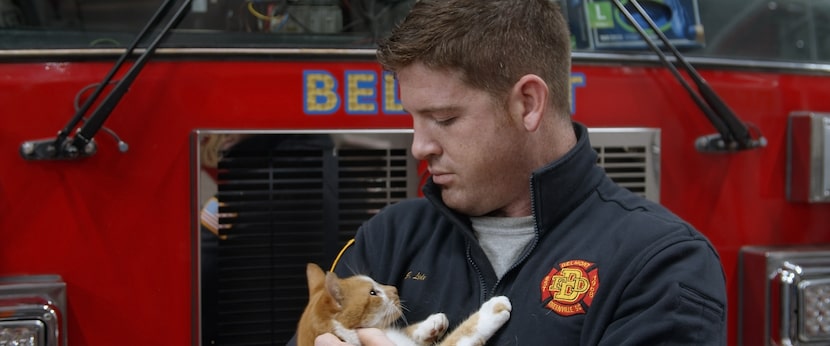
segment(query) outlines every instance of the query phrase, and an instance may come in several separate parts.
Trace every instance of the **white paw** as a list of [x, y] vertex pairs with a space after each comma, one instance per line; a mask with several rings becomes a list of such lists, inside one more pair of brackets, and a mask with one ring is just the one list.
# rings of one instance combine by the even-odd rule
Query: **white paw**
[[483, 304], [479, 311], [479, 320], [477, 326], [478, 333], [485, 335], [488, 337], [491, 336], [502, 326], [509, 320], [512, 306], [508, 298], [504, 296], [498, 296], [492, 298]]
[[441, 336], [442, 336], [447, 329], [449, 324], [446, 316], [442, 313], [437, 313], [430, 316], [418, 324], [412, 335], [413, 338], [423, 343], [430, 343], [436, 341]]

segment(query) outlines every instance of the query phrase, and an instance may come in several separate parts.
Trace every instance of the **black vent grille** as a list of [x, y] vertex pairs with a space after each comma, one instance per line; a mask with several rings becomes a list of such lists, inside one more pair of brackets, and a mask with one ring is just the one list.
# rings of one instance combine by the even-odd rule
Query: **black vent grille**
[[647, 148], [643, 146], [627, 146], [623, 147], [613, 146], [605, 146], [603, 147], [594, 147], [598, 154], [598, 164], [603, 167], [609, 177], [615, 182], [633, 192], [646, 197], [647, 163]]
[[305, 266], [309, 261], [328, 266], [345, 242], [353, 237], [360, 224], [383, 207], [407, 197], [407, 162], [409, 154], [406, 148], [372, 149], [358, 149], [326, 147], [311, 149], [283, 148], [286, 141], [280, 141], [279, 149], [255, 150], [236, 149], [220, 162], [218, 187], [220, 240], [217, 249], [216, 305], [212, 308], [203, 303], [203, 314], [215, 314], [215, 328], [211, 333], [210, 326], [203, 325], [203, 345], [284, 345], [294, 334], [296, 323], [307, 301]]
[[603, 167], [610, 179], [631, 191], [655, 202], [660, 202], [660, 130], [652, 128], [590, 128], [589, 135], [593, 148], [598, 154], [597, 164]]
[[[407, 161], [410, 160], [407, 149], [398, 149], [394, 150], [342, 150], [338, 153], [339, 173], [339, 191], [338, 209], [341, 229], [350, 230], [356, 230], [360, 224], [384, 207], [407, 197], [408, 185]], [[353, 232], [342, 232], [339, 241], [346, 241], [353, 236]]]

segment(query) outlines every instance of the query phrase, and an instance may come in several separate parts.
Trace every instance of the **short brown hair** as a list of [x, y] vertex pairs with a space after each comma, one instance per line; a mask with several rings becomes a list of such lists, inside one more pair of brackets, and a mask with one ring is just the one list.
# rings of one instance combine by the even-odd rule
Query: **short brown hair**
[[503, 99], [510, 88], [525, 74], [539, 75], [549, 86], [552, 98], [551, 103], [562, 116], [569, 116], [570, 60], [570, 38], [568, 26], [556, 0], [419, 0], [413, 7], [405, 19], [378, 46], [377, 57], [384, 69], [394, 72], [417, 61], [431, 68], [461, 71], [464, 82], [472, 87], [487, 91], [499, 99]]

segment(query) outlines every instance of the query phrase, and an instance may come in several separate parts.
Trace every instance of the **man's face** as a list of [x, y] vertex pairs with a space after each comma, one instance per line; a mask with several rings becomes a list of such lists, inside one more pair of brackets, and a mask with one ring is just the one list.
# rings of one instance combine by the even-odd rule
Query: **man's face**
[[530, 214], [529, 170], [526, 158], [526, 133], [519, 115], [508, 115], [506, 109], [487, 92], [466, 86], [459, 77], [459, 73], [431, 69], [418, 62], [397, 72], [403, 106], [413, 117], [414, 137], [411, 151], [416, 158], [427, 162], [434, 182], [441, 187], [444, 202], [455, 210], [468, 215], [522, 216]]

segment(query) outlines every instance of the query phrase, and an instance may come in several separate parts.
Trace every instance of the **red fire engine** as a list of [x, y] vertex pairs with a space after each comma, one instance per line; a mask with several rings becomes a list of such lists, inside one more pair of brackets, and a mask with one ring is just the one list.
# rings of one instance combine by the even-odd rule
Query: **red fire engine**
[[[418, 195], [425, 171], [409, 154], [410, 120], [400, 109], [395, 81], [374, 62], [373, 43], [404, 15], [415, 0], [178, 0], [84, 1], [0, 0], [0, 103], [4, 119], [0, 143], [0, 345], [281, 345], [290, 337], [305, 301], [304, 264], [329, 262], [362, 221], [387, 204]], [[591, 140], [611, 178], [669, 208], [702, 231], [718, 249], [727, 275], [729, 345], [822, 345], [830, 341], [830, 171], [830, 1], [776, 0], [559, 0], [571, 24], [573, 51], [572, 116], [591, 128]]]

